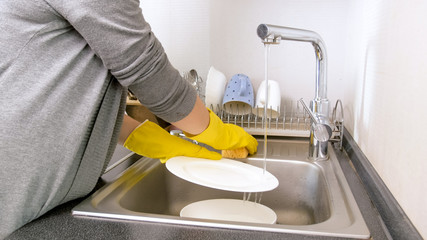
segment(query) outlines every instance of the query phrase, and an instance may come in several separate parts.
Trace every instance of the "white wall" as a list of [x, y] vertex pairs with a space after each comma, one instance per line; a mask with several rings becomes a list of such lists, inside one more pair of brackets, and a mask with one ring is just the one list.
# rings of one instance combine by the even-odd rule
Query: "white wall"
[[425, 239], [427, 235], [427, 209], [425, 203], [427, 198], [426, 177], [427, 159], [424, 149], [427, 138], [425, 127], [427, 112], [424, 101], [427, 91], [427, 14], [427, 1], [384, 0], [380, 1], [365, 0], [354, 2], [352, 14], [353, 18], [349, 23], [349, 37], [348, 47], [354, 50], [348, 54], [346, 69], [346, 91], [353, 95], [353, 99], [347, 103], [347, 120], [346, 127], [351, 131], [354, 138], [401, 206]]
[[[179, 70], [184, 71], [194, 68], [204, 77], [211, 65], [224, 72], [229, 80], [235, 73], [244, 73], [250, 77], [255, 87], [264, 79], [264, 47], [255, 33], [259, 23], [267, 23], [317, 31], [325, 41], [328, 52], [328, 95], [332, 105], [337, 98], [343, 100], [345, 111], [345, 125], [411, 220], [423, 236], [427, 239], [427, 209], [425, 205], [427, 193], [422, 183], [426, 182], [427, 158], [422, 145], [427, 142], [424, 126], [427, 121], [427, 110], [424, 106], [423, 97], [427, 91], [427, 26], [427, 4], [425, 0], [303, 0], [213, 0], [209, 1], [185, 0], [181, 1], [163, 0], [142, 0], [141, 4], [145, 15], [163, 44], [172, 62]], [[280, 45], [272, 48], [269, 71], [271, 79], [280, 81], [283, 98], [296, 100], [303, 97], [308, 101], [314, 94], [315, 61], [311, 44], [283, 41]]]
[[[319, 33], [327, 44], [329, 58], [329, 85], [333, 85], [340, 89], [344, 87], [343, 75], [345, 42], [343, 40], [346, 36], [346, 9], [349, 2], [336, 0], [324, 1], [324, 5], [319, 5], [317, 0], [304, 1], [260, 0], [236, 0], [230, 1], [224, 0], [206, 1], [186, 0], [182, 1], [162, 0], [141, 0], [141, 7], [145, 17], [162, 43], [172, 63], [181, 72], [195, 68], [205, 80], [210, 66], [213, 66], [224, 73], [229, 80], [236, 73], [244, 73], [250, 77], [256, 90], [264, 77], [264, 47], [256, 33], [257, 26], [262, 23], [269, 23], [313, 30]], [[313, 48], [309, 43], [287, 42], [271, 49], [269, 73], [270, 78], [281, 82], [281, 91], [284, 100], [296, 100], [302, 97], [308, 102], [314, 95], [315, 67], [315, 60]], [[338, 91], [329, 91], [329, 97], [332, 103], [344, 96]]]
[[172, 0], [141, 0], [140, 4], [145, 18], [150, 24], [154, 33], [160, 40], [170, 60], [178, 70], [182, 72], [196, 69], [201, 76], [206, 76], [210, 66], [210, 53], [209, 49], [210, 45], [210, 38], [209, 31], [210, 27], [209, 12], [209, 1], [183, 0], [176, 1]]
[[[245, 73], [250, 77], [256, 89], [264, 78], [264, 46], [256, 33], [257, 26], [262, 23], [286, 26], [311, 30], [320, 34], [326, 43], [328, 58], [328, 76], [329, 86], [334, 86], [338, 91], [330, 90], [328, 94], [331, 102], [335, 102], [337, 98], [343, 98], [341, 90], [344, 86], [343, 76], [346, 29], [346, 13], [348, 6], [348, 1], [332, 0], [319, 1], [315, 0], [298, 1], [268, 0], [261, 1], [257, 0], [214, 0], [211, 6], [211, 64], [224, 72], [229, 78], [235, 73]], [[288, 41], [282, 41], [281, 45], [271, 47], [269, 63], [269, 78], [279, 81], [281, 85], [282, 98], [286, 100], [297, 100], [302, 97], [308, 102], [314, 97], [315, 75], [316, 62], [313, 48], [311, 44], [307, 43]]]

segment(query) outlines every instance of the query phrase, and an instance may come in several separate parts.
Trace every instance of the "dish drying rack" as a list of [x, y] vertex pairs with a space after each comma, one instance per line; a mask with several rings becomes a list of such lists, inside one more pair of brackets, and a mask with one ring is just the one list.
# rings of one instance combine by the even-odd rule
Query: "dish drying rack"
[[[219, 105], [215, 106], [207, 106], [225, 123], [229, 123], [237, 125], [245, 129], [249, 134], [256, 135], [263, 135], [266, 131], [268, 136], [308, 137], [310, 137], [311, 120], [309, 115], [299, 103], [300, 102], [290, 100], [281, 105], [285, 109], [275, 109], [275, 111], [279, 113], [275, 118], [272, 114], [273, 111], [267, 111], [271, 113], [269, 117], [267, 114], [267, 119], [264, 118], [264, 109], [258, 107], [251, 109], [250, 114], [230, 114], [225, 107]], [[331, 126], [333, 130], [331, 139], [329, 140], [340, 149], [342, 149], [342, 144], [344, 124], [344, 119], [343, 115], [342, 102], [338, 99], [332, 112], [332, 116], [330, 120]], [[263, 129], [265, 124], [267, 124], [267, 129]]]
[[[208, 106], [224, 123], [231, 123], [239, 126], [245, 129], [249, 134], [256, 135], [263, 135], [267, 132], [268, 136], [306, 137], [310, 137], [311, 121], [310, 115], [305, 111], [304, 107], [299, 104], [299, 101], [288, 100], [280, 102], [283, 109], [272, 109], [278, 113], [274, 118], [270, 107], [269, 110], [270, 116], [267, 115], [267, 123], [265, 123], [263, 106], [260, 108], [256, 106], [250, 109], [249, 114], [230, 114], [225, 107], [218, 104], [215, 106], [212, 105]], [[341, 99], [338, 99], [333, 109], [330, 121], [332, 129], [332, 135], [329, 141], [342, 151], [342, 144], [344, 125], [344, 119]], [[190, 82], [197, 92], [200, 98], [204, 101], [205, 97], [203, 88], [204, 82], [202, 78], [198, 74], [196, 70], [192, 69], [189, 71], [180, 73], [184, 79]], [[230, 109], [236, 107], [238, 112], [238, 105], [234, 106], [229, 104]], [[267, 124], [267, 129], [264, 129], [264, 124]]]

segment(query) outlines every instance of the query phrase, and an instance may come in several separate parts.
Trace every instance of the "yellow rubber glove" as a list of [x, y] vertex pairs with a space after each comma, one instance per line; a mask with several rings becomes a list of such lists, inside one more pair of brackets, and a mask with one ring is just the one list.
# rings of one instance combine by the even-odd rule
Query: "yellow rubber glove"
[[232, 124], [226, 124], [214, 113], [209, 109], [210, 121], [208, 127], [201, 133], [197, 135], [193, 135], [185, 133], [188, 138], [204, 143], [216, 149], [221, 150], [227, 150], [236, 149], [244, 147], [248, 150], [249, 154], [254, 154], [257, 150], [258, 143], [256, 139], [245, 131], [244, 129], [236, 125]]
[[218, 160], [222, 158], [221, 154], [207, 149], [201, 146], [194, 144], [179, 137], [171, 135], [165, 130], [156, 124], [147, 120], [140, 125], [129, 135], [124, 144], [124, 147], [140, 155], [155, 159], [159, 159], [164, 164], [169, 158], [177, 156], [184, 156], [210, 159], [214, 160]]

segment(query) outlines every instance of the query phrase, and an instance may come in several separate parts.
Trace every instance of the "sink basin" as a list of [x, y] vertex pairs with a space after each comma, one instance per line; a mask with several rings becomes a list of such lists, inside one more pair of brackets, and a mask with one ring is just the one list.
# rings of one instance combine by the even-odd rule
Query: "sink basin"
[[[260, 203], [272, 209], [277, 214], [277, 222], [273, 224], [268, 224], [189, 218], [179, 216], [182, 208], [193, 202], [211, 199], [243, 199], [243, 193], [233, 192], [213, 189], [195, 184], [179, 178], [168, 171], [165, 166], [155, 159], [143, 158], [130, 167], [116, 180], [105, 186], [89, 197], [73, 209], [73, 215], [101, 217], [140, 221], [146, 221], [209, 227], [304, 234], [312, 235], [333, 236], [362, 239], [370, 238], [370, 234], [341, 169], [335, 154], [331, 151], [329, 160], [316, 162], [307, 161], [308, 141], [304, 139], [269, 139], [267, 149], [267, 170], [278, 178], [279, 186], [271, 191], [260, 193], [252, 193], [249, 198], [250, 201], [260, 200]], [[259, 147], [257, 155], [248, 158], [247, 163], [262, 168], [264, 163], [263, 154], [263, 142], [259, 140]]]

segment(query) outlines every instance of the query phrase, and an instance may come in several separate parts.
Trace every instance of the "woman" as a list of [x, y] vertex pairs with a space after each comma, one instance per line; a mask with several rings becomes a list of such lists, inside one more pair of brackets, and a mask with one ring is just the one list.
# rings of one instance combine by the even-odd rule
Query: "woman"
[[239, 127], [222, 123], [214, 114], [207, 110], [192, 88], [171, 65], [162, 47], [143, 18], [138, 1], [132, 0], [117, 1], [113, 0], [70, 1], [60, 0], [1, 0], [0, 5], [0, 87], [0, 222], [0, 238], [5, 237], [15, 230], [58, 205], [87, 194], [91, 191], [108, 163], [118, 141], [137, 153], [164, 161], [173, 156], [182, 155], [218, 159], [221, 155], [173, 136], [151, 122], [140, 123], [124, 115], [125, 99], [128, 88], [136, 95], [142, 104], [159, 117], [185, 131], [189, 137], [219, 149], [230, 149], [245, 147], [252, 153], [256, 152], [257, 141]]

